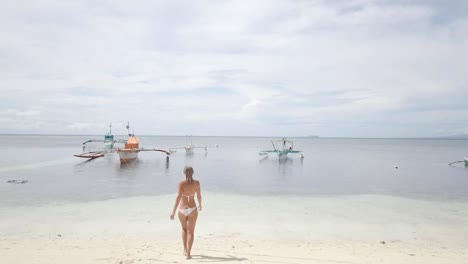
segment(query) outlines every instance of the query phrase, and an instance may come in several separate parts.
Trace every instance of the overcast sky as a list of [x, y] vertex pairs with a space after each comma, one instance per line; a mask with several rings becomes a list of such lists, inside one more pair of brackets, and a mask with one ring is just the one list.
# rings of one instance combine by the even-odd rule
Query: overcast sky
[[174, 1], [48, 0], [36, 1], [2, 0], [0, 11], [0, 133], [105, 134], [111, 121], [115, 134], [125, 134], [125, 123], [129, 120], [137, 135], [298, 136], [314, 135], [340, 137], [414, 137], [437, 136], [468, 133], [468, 1], [349, 0], [307, 1]]

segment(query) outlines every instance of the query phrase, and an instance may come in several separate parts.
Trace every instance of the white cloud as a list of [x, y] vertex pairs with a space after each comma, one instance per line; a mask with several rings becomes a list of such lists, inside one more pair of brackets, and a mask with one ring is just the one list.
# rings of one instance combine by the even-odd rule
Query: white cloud
[[[141, 134], [167, 134], [268, 135], [273, 131], [286, 136], [317, 134], [325, 136], [424, 136], [461, 131], [466, 128], [462, 115], [449, 116], [450, 123], [443, 123], [443, 117], [456, 111], [465, 113], [468, 109], [459, 99], [467, 96], [466, 77], [468, 73], [468, 11], [462, 0], [441, 4], [436, 1], [395, 1], [373, 0], [337, 1], [170, 1], [108, 1], [36, 1], [6, 1], [0, 11], [0, 28], [2, 35], [0, 46], [0, 124], [5, 133], [95, 133], [110, 122], [123, 123], [127, 120], [133, 121]], [[427, 126], [431, 122], [442, 122], [441, 126]]]

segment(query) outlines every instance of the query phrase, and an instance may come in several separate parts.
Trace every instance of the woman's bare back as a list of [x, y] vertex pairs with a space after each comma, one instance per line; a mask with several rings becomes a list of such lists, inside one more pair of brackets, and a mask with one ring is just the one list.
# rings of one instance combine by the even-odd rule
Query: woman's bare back
[[179, 208], [189, 208], [196, 207], [195, 198], [195, 194], [198, 192], [200, 184], [199, 181], [195, 180], [194, 179], [192, 183], [185, 181], [186, 180], [179, 182], [179, 191], [182, 196], [181, 199]]

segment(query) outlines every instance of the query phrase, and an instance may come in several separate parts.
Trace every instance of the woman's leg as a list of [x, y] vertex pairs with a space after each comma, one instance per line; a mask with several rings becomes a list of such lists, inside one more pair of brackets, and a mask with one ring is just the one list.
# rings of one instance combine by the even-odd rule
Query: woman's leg
[[194, 212], [193, 212], [188, 216], [187, 217], [187, 257], [185, 258], [190, 259], [191, 257], [191, 250], [194, 240], [194, 231], [196, 223], [198, 216], [198, 212], [196, 208]]
[[187, 220], [187, 216], [186, 216], [179, 211], [178, 214], [179, 219], [182, 227], [182, 236], [184, 251], [184, 255], [187, 255], [187, 225], [188, 221]]

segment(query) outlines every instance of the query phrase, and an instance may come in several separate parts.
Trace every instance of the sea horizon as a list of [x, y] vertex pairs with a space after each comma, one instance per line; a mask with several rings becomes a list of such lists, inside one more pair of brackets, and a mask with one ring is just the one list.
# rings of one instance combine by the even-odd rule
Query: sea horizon
[[[339, 136], [341, 137], [329, 136], [308, 135], [304, 136], [275, 136], [261, 135], [257, 136], [247, 135], [196, 135], [192, 134], [182, 135], [169, 135], [147, 134], [135, 134], [135, 136], [140, 137], [186, 137], [190, 136], [195, 137], [223, 137], [246, 138], [295, 138], [326, 139], [379, 139], [390, 140], [394, 139], [421, 140], [468, 140], [468, 134], [460, 135], [437, 136], [431, 137], [430, 136], [424, 137], [425, 136], [417, 137], [365, 137]], [[0, 133], [0, 136], [86, 136], [101, 137], [107, 134], [58, 134], [48, 133], [44, 134], [26, 133]], [[119, 137], [127, 137], [129, 134], [111, 134]]]

